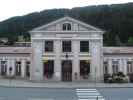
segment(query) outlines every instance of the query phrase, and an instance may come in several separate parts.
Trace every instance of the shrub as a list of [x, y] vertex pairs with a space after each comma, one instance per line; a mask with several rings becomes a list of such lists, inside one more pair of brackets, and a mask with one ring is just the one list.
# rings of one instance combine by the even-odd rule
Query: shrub
[[124, 73], [123, 72], [119, 72], [118, 71], [117, 76], [124, 77], [125, 77]]
[[[112, 76], [108, 74], [105, 74], [104, 77], [104, 82], [107, 83], [127, 83], [128, 82], [128, 78], [122, 73], [124, 72], [117, 72], [119, 73], [112, 74]], [[132, 78], [133, 80], [133, 75]]]

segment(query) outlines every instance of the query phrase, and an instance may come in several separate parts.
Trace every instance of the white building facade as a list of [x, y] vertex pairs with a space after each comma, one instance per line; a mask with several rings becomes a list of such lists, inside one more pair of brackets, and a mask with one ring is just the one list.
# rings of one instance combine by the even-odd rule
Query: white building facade
[[26, 78], [24, 79], [29, 79], [30, 75], [31, 58], [31, 47], [0, 47], [0, 77], [3, 78], [17, 78], [21, 79]]
[[30, 31], [31, 37], [31, 47], [30, 43], [22, 47], [0, 47], [0, 78], [12, 77], [17, 78], [39, 81], [79, 81], [98, 82], [102, 82], [105, 74], [114, 74], [119, 72], [123, 72], [126, 75], [133, 73], [133, 47], [103, 47], [103, 37], [104, 31], [98, 28], [86, 24], [82, 22], [69, 17], [65, 17], [41, 26], [36, 28]]
[[103, 55], [102, 51], [103, 37], [103, 31], [90, 25], [88, 25], [82, 22], [69, 17], [65, 17], [60, 19], [43, 26], [36, 28], [31, 31], [30, 30], [33, 52], [33, 62], [31, 76], [31, 80], [43, 80], [48, 79], [46, 80], [65, 81], [77, 81], [81, 80], [98, 81], [102, 81], [103, 79]]

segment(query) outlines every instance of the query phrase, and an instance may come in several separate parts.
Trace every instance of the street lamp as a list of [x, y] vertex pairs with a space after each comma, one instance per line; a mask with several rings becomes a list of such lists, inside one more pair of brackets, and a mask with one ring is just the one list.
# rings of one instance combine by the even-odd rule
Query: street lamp
[[67, 52], [65, 56], [66, 58], [67, 60], [68, 58], [68, 54]]

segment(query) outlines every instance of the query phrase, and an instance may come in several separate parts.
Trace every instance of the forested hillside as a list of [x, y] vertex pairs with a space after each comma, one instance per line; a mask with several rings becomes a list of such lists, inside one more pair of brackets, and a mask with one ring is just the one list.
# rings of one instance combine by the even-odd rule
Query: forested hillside
[[100, 28], [106, 31], [106, 32], [104, 35], [104, 45], [107, 45], [112, 46], [110, 45], [116, 46], [120, 45], [121, 46], [129, 45], [133, 45], [133, 3], [129, 3], [125, 4], [121, 4], [109, 5], [91, 6], [81, 7], [70, 9], [57, 9], [45, 10], [40, 12], [36, 12], [23, 16], [19, 16], [13, 17], [7, 20], [0, 22], [0, 37], [7, 37], [11, 40], [17, 40], [17, 37], [20, 35], [24, 35], [26, 38], [30, 36], [29, 35], [28, 31], [35, 27], [45, 24], [51, 21], [55, 20], [64, 16], [70, 16], [77, 19], [82, 21]]

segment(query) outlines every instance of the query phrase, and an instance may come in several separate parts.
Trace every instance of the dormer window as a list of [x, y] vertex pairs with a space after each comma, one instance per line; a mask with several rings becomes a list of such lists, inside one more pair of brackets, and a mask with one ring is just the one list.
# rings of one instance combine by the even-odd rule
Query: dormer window
[[69, 23], [64, 23], [62, 27], [63, 31], [70, 31], [71, 29], [71, 24]]

